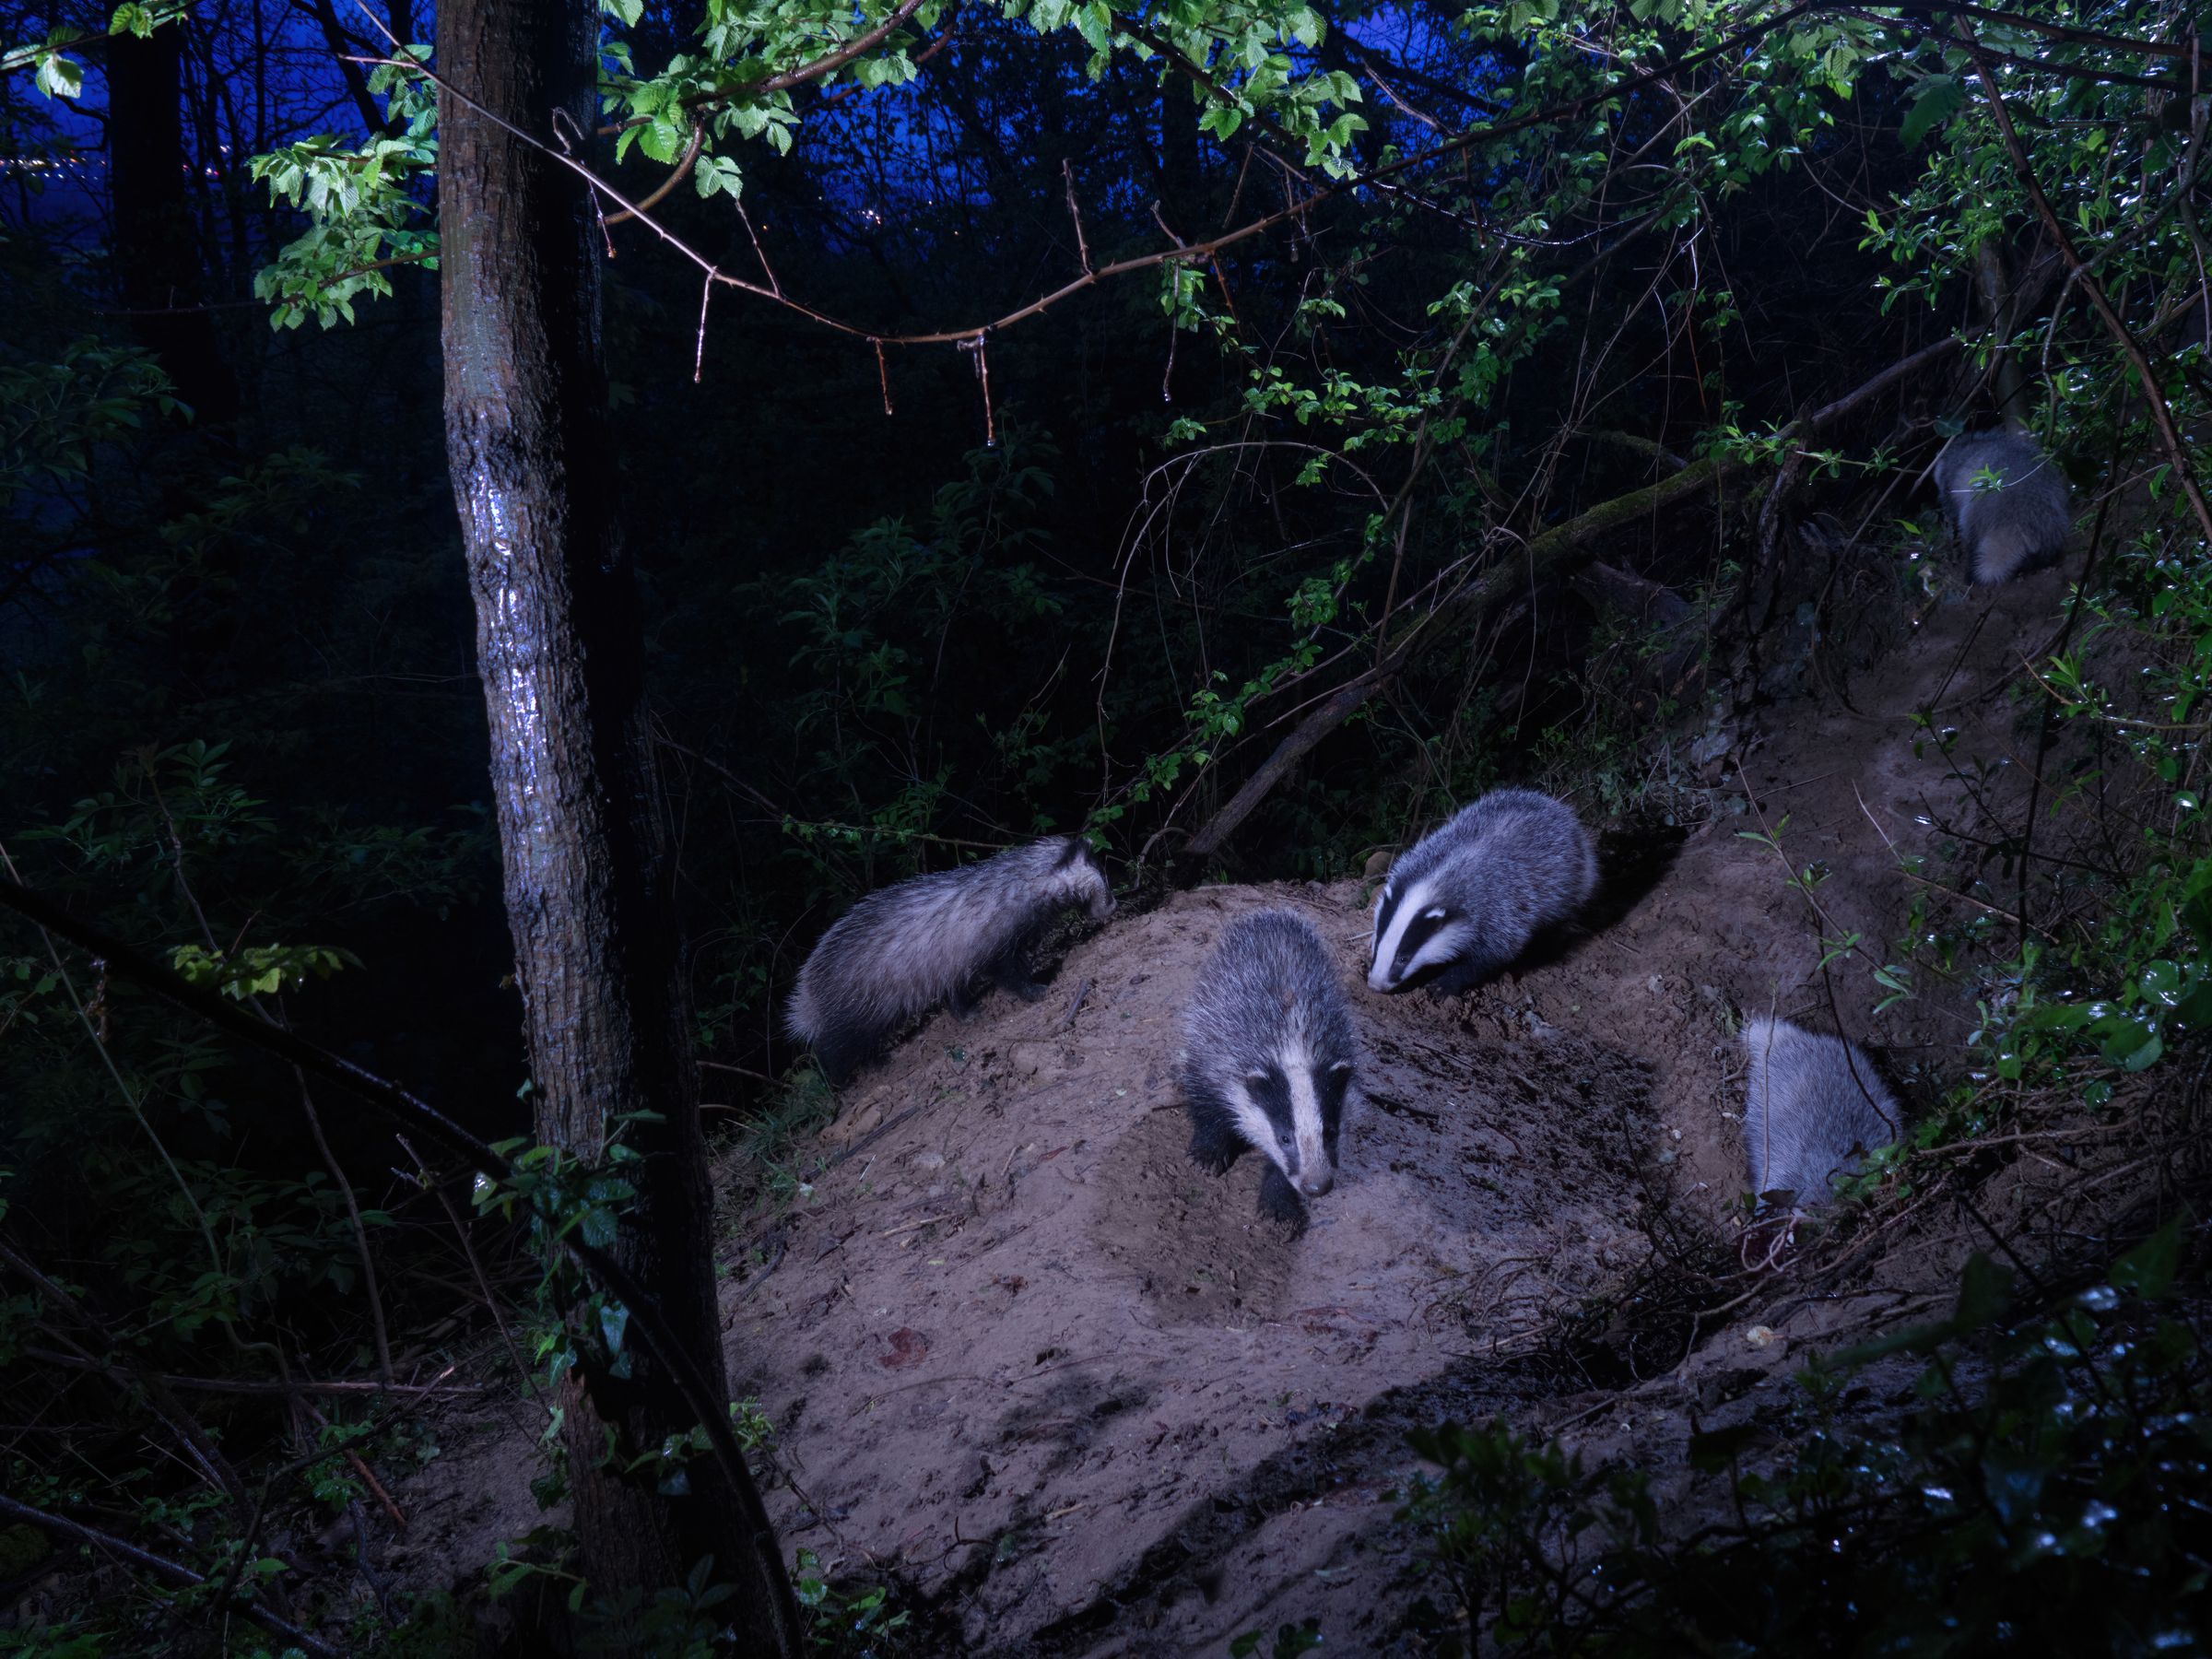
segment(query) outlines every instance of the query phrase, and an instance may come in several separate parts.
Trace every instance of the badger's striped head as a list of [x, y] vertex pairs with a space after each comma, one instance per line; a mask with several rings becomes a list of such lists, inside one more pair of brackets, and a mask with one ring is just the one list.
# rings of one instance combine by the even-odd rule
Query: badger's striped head
[[1301, 1194], [1316, 1197], [1331, 1191], [1335, 1178], [1338, 1145], [1346, 1102], [1355, 1068], [1349, 1057], [1329, 1061], [1315, 1054], [1313, 1045], [1301, 1034], [1293, 1034], [1265, 1064], [1249, 1070], [1240, 1078], [1231, 1101], [1242, 1138], [1266, 1155]]
[[1371, 990], [1382, 993], [1395, 992], [1418, 972], [1457, 959], [1477, 942], [1477, 927], [1463, 910], [1455, 908], [1430, 877], [1409, 877], [1401, 888], [1395, 880], [1386, 882], [1376, 900], [1371, 946], [1371, 965], [1366, 981]]
[[1080, 834], [1056, 838], [1050, 843], [1055, 859], [1050, 875], [1055, 895], [1065, 904], [1082, 904], [1092, 920], [1102, 921], [1112, 914], [1116, 907], [1110, 881], [1088, 839]]

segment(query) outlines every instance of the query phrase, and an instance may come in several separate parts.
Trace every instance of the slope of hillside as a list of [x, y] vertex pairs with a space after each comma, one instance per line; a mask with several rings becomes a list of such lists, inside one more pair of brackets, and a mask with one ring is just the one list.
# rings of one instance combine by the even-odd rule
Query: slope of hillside
[[[1971, 1001], [1933, 989], [1877, 1020], [1868, 968], [1904, 924], [1914, 886], [1899, 855], [1941, 855], [1939, 829], [1969, 778], [1986, 804], [2018, 757], [2005, 683], [2050, 628], [2058, 577], [1935, 604], [1843, 686], [1776, 702], [1733, 726], [1709, 796], [1716, 806], [1646, 892], [1612, 890], [1563, 953], [1459, 1000], [1377, 997], [1364, 991], [1365, 897], [1359, 885], [1201, 888], [1115, 922], [1072, 951], [1044, 1003], [992, 1002], [968, 1025], [939, 1016], [850, 1089], [816, 1154], [830, 1164], [733, 1269], [724, 1301], [734, 1374], [776, 1422], [792, 1484], [774, 1501], [787, 1540], [836, 1567], [895, 1573], [976, 1651], [1166, 1654], [1220, 1651], [1236, 1633], [1308, 1616], [1359, 1652], [1385, 1644], [1399, 1606], [1391, 1489], [1406, 1428], [1451, 1415], [1591, 1419], [1591, 1442], [1665, 1454], [1700, 1407], [1710, 1421], [1761, 1408], [1802, 1341], [1909, 1306], [1955, 1267], [1955, 1252], [1922, 1246], [1863, 1297], [1789, 1297], [1786, 1277], [1750, 1281], [1740, 1305], [1627, 1350], [1606, 1378], [1576, 1367], [1577, 1320], [1695, 1236], [1726, 1250], [1742, 1186], [1734, 1009], [1771, 1009], [1872, 1041], [1896, 1072], [1952, 1063], [1970, 1029]], [[1218, 1180], [1193, 1168], [1171, 1076], [1177, 1012], [1197, 967], [1231, 917], [1270, 904], [1307, 916], [1333, 946], [1372, 1055], [1366, 1104], [1346, 1131], [1343, 1180], [1295, 1242], [1255, 1214], [1256, 1157]], [[1822, 964], [1823, 942], [1856, 935], [1868, 955]], [[1810, 905], [1786, 877], [1824, 871]], [[1957, 741], [1922, 743], [1928, 711]]]

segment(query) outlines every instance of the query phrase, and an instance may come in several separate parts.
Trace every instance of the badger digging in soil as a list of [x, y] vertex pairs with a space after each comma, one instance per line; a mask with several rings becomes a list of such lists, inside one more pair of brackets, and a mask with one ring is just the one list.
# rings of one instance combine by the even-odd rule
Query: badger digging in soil
[[1028, 955], [1046, 924], [1063, 909], [1082, 905], [1093, 920], [1104, 920], [1115, 908], [1110, 884], [1088, 842], [1080, 836], [1049, 837], [959, 868], [924, 875], [865, 896], [823, 935], [801, 970], [784, 1018], [788, 1034], [811, 1048], [829, 1080], [840, 1084], [859, 1065], [877, 1055], [900, 1025], [945, 1002], [963, 1018], [991, 983], [1033, 1001], [1045, 990], [1030, 974]]
[[1288, 912], [1275, 910], [1246, 916], [1231, 924], [1199, 973], [1182, 1023], [1183, 1046], [1174, 1067], [1194, 1126], [1190, 1158], [1212, 1173], [1224, 1173], [1247, 1147], [1258, 1148], [1271, 1162], [1258, 1195], [1261, 1212], [1302, 1234], [1308, 1221], [1304, 1196], [1326, 1194], [1334, 1184], [1342, 1122], [1359, 1056], [1349, 1009], [1324, 943], [1311, 925]]
[[1747, 1018], [1741, 1034], [1750, 1062], [1743, 1127], [1751, 1190], [1764, 1210], [1810, 1210], [1831, 1196], [1833, 1177], [1857, 1170], [1863, 1152], [1895, 1142], [1902, 1128], [1901, 1112], [1864, 1053], [1853, 1044], [1771, 1018]]
[[2070, 490], [2056, 465], [2025, 431], [2007, 426], [1952, 439], [1935, 463], [1934, 477], [1966, 553], [1971, 580], [1982, 584], [1997, 582], [2053, 562], [2062, 555], [2071, 524]]
[[1538, 929], [1570, 921], [1587, 902], [1597, 886], [1597, 864], [1590, 837], [1570, 807], [1553, 797], [1528, 790], [1504, 789], [1489, 793], [1465, 807], [1394, 862], [1375, 905], [1368, 987], [1393, 993], [1432, 969], [1441, 969], [1430, 986], [1435, 995], [1463, 991], [1504, 970], [1521, 956]]

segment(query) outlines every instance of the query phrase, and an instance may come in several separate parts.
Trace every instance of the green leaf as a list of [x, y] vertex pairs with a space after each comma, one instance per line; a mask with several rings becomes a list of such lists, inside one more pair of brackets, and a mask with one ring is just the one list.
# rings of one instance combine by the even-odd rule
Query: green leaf
[[1944, 77], [1927, 86], [1914, 101], [1900, 124], [1900, 140], [1907, 149], [1915, 148], [1931, 131], [1945, 123], [1967, 103], [1967, 94], [1961, 80], [1957, 77]]
[[39, 90], [46, 96], [74, 99], [80, 95], [82, 88], [82, 67], [65, 57], [57, 51], [48, 51], [41, 55], [35, 80]]
[[1978, 1251], [1969, 1257], [1962, 1273], [1959, 1293], [1953, 1319], [1954, 1331], [1962, 1334], [1984, 1328], [2000, 1319], [2011, 1304], [2011, 1277]]
[[1756, 1441], [1761, 1431], [1756, 1424], [1747, 1423], [1693, 1435], [1688, 1445], [1688, 1460], [1692, 1469], [1708, 1473], [1723, 1472], [1734, 1465], [1745, 1451]]
[[2147, 1300], [2159, 1300], [2169, 1292], [2179, 1266], [2183, 1232], [2182, 1218], [2177, 1216], [2114, 1263], [2109, 1278], [2115, 1288], [2131, 1291]]

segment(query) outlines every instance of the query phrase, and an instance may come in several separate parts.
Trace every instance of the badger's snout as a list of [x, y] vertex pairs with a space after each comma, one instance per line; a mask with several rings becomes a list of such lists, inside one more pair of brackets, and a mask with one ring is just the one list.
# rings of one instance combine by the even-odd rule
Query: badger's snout
[[1306, 1166], [1300, 1172], [1296, 1182], [1299, 1192], [1309, 1196], [1321, 1196], [1332, 1191], [1335, 1181], [1335, 1171], [1324, 1163]]
[[1110, 892], [1093, 899], [1088, 909], [1089, 917], [1095, 921], [1104, 921], [1112, 915], [1117, 908], [1117, 902]]
[[1366, 980], [1369, 989], [1380, 993], [1387, 993], [1395, 988], [1385, 968], [1379, 963], [1371, 968]]

